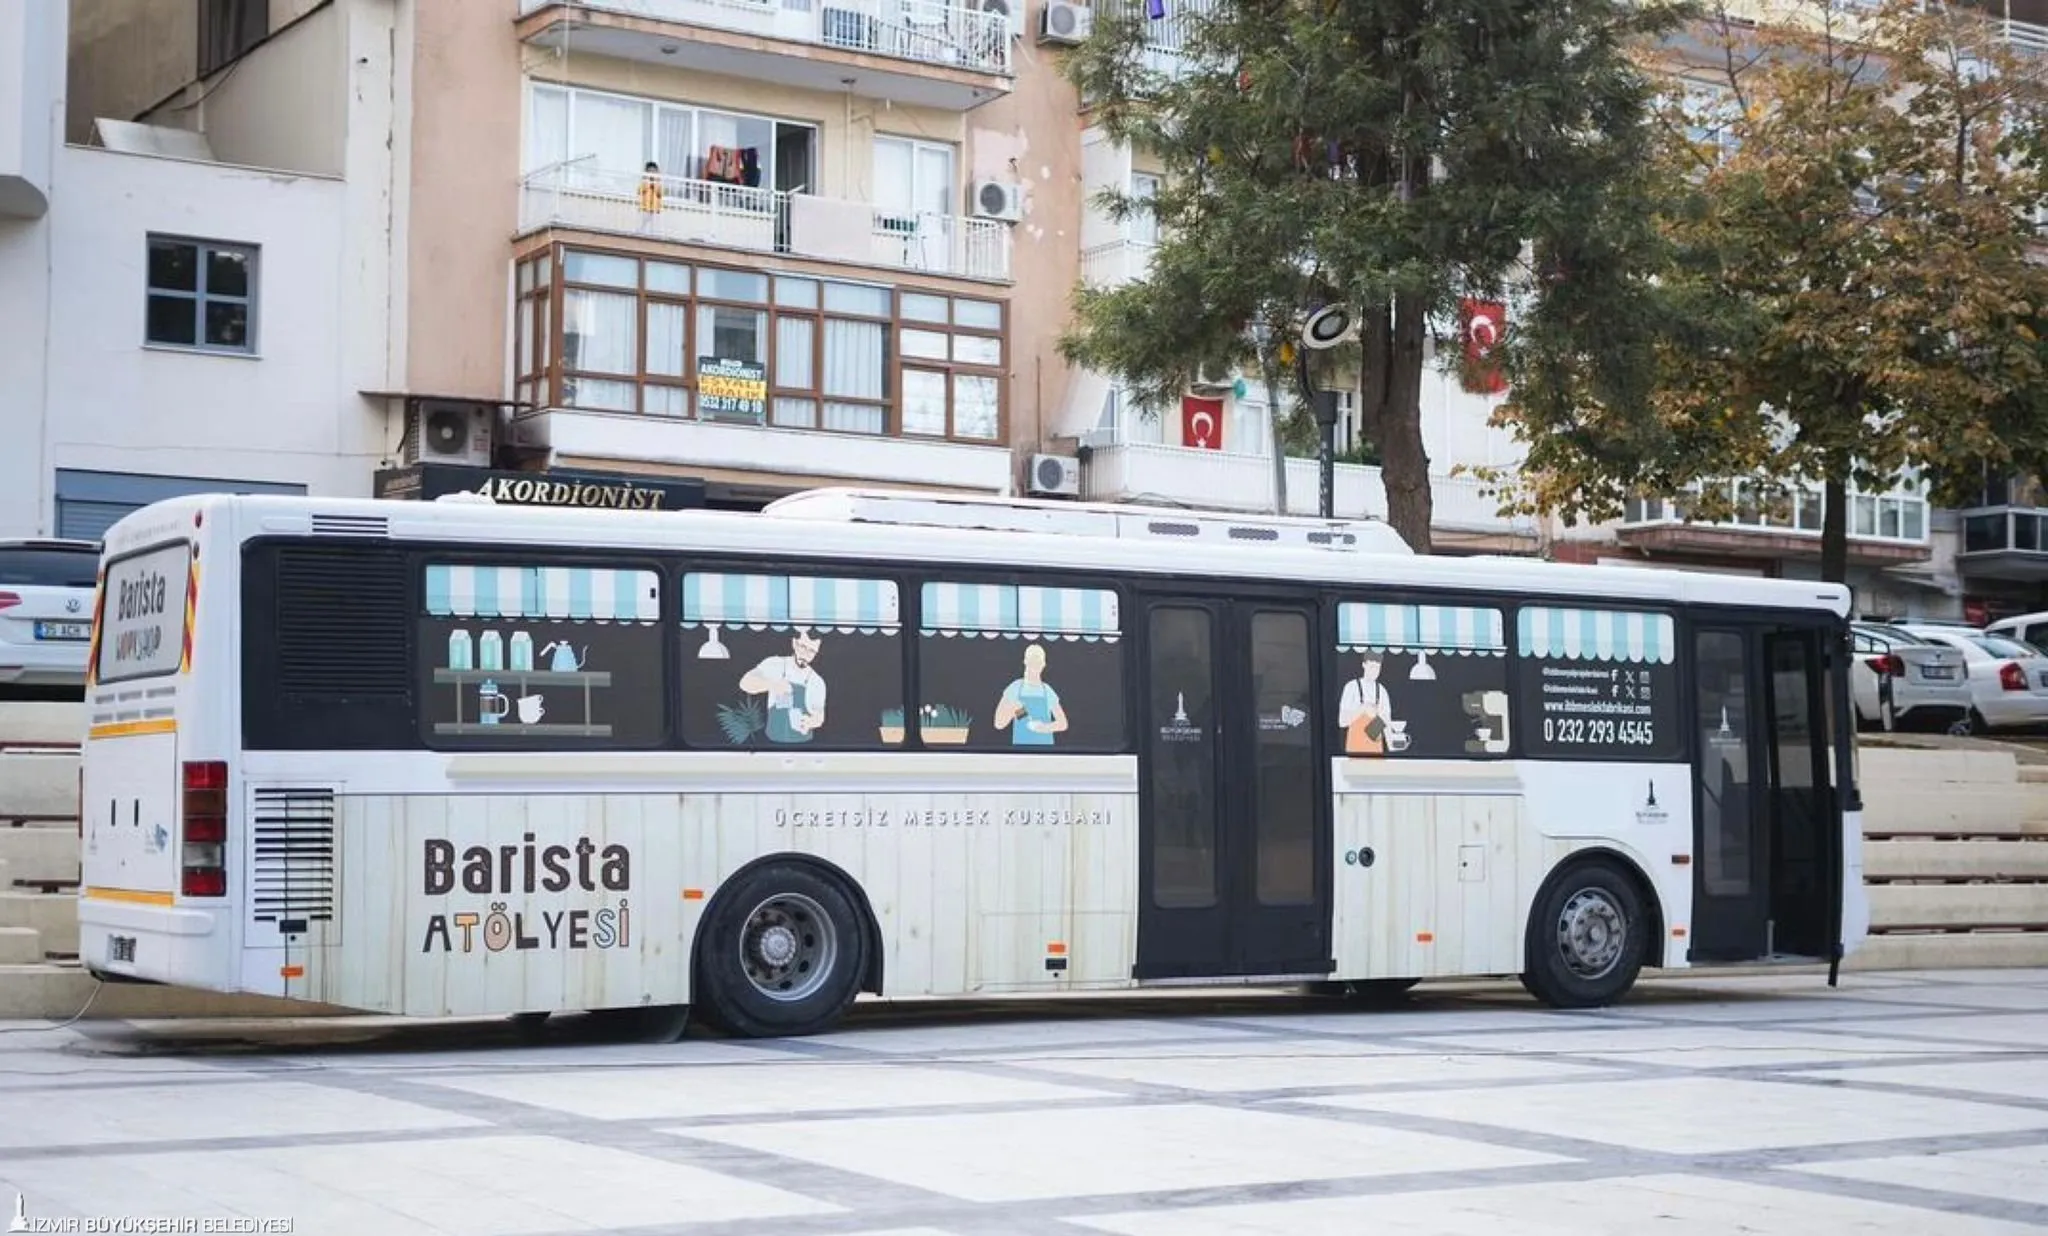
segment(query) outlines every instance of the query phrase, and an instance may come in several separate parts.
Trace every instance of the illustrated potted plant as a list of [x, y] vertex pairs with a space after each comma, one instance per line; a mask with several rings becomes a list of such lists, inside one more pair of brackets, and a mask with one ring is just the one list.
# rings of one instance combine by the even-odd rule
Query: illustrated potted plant
[[766, 726], [765, 710], [757, 700], [747, 699], [735, 705], [720, 705], [718, 711], [718, 724], [725, 735], [734, 746], [743, 746]]
[[903, 744], [905, 737], [905, 708], [884, 709], [880, 718], [880, 738], [885, 744], [896, 745]]
[[967, 741], [972, 717], [964, 711], [947, 705], [927, 705], [920, 711], [920, 735], [925, 742], [934, 744], [959, 745]]

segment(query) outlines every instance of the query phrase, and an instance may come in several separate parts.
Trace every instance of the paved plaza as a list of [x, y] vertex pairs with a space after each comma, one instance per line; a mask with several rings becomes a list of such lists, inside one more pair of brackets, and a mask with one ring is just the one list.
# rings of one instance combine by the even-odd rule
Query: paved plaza
[[862, 1007], [842, 1033], [763, 1045], [692, 1036], [674, 1045], [607, 1038], [580, 1019], [560, 1019], [535, 1043], [501, 1023], [82, 1023], [0, 1027], [0, 1217], [18, 1192], [35, 1231], [119, 1216], [286, 1219], [292, 1233], [483, 1236], [618, 1232], [737, 1236], [966, 1236], [1327, 1234], [1790, 1236], [2048, 1233], [2048, 971], [1848, 975], [1835, 992], [1811, 975], [1651, 981], [1618, 1010], [1549, 1013], [1512, 987], [1424, 988], [1393, 1008], [1364, 1009], [1287, 994]]

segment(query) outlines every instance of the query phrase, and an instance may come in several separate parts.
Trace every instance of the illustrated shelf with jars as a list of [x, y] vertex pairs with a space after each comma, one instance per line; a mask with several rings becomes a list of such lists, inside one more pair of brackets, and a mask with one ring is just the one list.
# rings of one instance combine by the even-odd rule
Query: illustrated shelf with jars
[[[611, 685], [611, 673], [587, 669], [587, 648], [579, 649], [564, 639], [537, 644], [529, 632], [515, 629], [508, 638], [493, 628], [475, 635], [460, 627], [449, 635], [447, 664], [433, 670], [433, 683], [451, 688], [455, 703], [453, 720], [435, 723], [434, 733], [449, 736], [485, 736], [518, 734], [610, 737], [613, 726], [594, 720], [591, 690]], [[581, 703], [580, 721], [565, 720], [550, 712], [550, 703], [566, 696]]]

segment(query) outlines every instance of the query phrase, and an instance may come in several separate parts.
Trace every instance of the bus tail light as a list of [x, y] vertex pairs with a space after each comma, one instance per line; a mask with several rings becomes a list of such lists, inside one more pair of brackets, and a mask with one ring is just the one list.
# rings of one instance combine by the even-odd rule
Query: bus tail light
[[227, 893], [225, 862], [227, 801], [227, 764], [219, 762], [186, 762], [183, 767], [181, 870], [181, 895], [188, 897], [224, 897]]
[[2008, 662], [2000, 667], [1999, 678], [2002, 689], [2009, 691], [2022, 691], [2027, 689], [2025, 673], [2022, 667], [2016, 662]]

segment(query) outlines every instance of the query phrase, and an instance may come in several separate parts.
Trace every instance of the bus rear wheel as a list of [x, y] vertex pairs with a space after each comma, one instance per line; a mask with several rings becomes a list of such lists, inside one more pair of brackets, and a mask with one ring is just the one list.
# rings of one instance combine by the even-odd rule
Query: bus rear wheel
[[1535, 902], [1527, 932], [1523, 986], [1550, 1007], [1565, 1009], [1600, 1007], [1616, 1002], [1632, 988], [1640, 972], [1647, 949], [1647, 920], [1636, 883], [1612, 860], [1596, 859], [1570, 865], [1550, 877]]
[[706, 926], [697, 959], [696, 1002], [710, 1022], [740, 1037], [794, 1037], [815, 1034], [834, 1025], [857, 996], [867, 967], [867, 933], [853, 901], [837, 881], [805, 864], [773, 863], [748, 872], [724, 890]]

